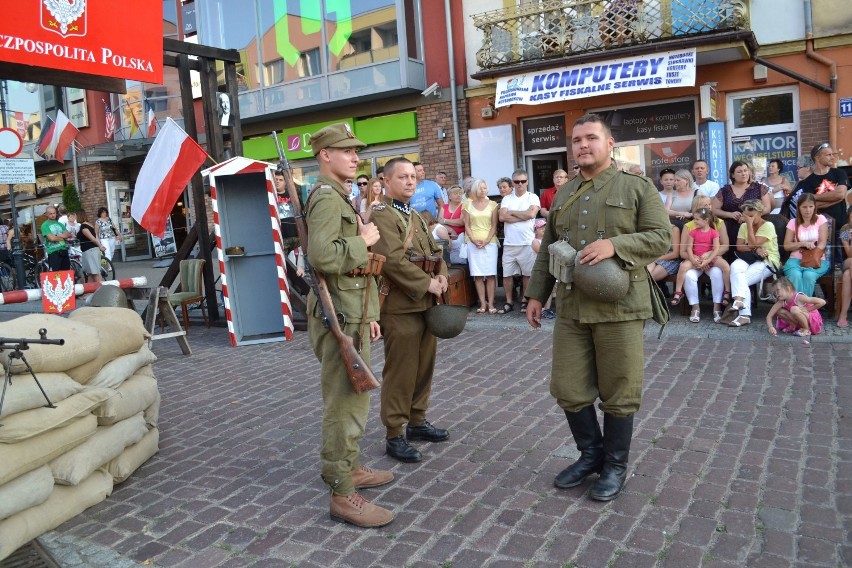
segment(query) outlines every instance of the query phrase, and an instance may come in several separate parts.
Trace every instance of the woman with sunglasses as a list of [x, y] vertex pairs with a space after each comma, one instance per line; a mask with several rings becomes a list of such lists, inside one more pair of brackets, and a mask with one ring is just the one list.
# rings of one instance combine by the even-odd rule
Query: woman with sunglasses
[[[744, 203], [751, 200], [760, 200], [763, 206], [762, 211], [767, 212], [772, 208], [771, 198], [767, 188], [758, 182], [753, 181], [751, 169], [747, 163], [737, 160], [732, 163], [729, 170], [730, 183], [721, 188], [713, 199], [713, 213], [724, 221], [730, 242], [735, 242], [742, 226], [746, 218], [741, 210]], [[730, 263], [735, 257], [730, 251], [725, 257]]]
[[764, 210], [764, 202], [760, 199], [752, 199], [744, 202], [741, 207], [742, 221], [739, 227], [736, 243], [736, 258], [731, 265], [731, 284], [733, 301], [723, 316], [721, 322], [733, 327], [739, 327], [750, 324], [752, 300], [750, 286], [761, 282], [776, 272], [780, 264], [777, 235], [773, 224], [765, 221], [761, 216]]
[[383, 188], [381, 180], [377, 178], [372, 178], [362, 182], [360, 175], [358, 181], [359, 188], [362, 192], [362, 197], [360, 211], [360, 215], [365, 223], [369, 223], [370, 216], [373, 205], [382, 201], [384, 196]]

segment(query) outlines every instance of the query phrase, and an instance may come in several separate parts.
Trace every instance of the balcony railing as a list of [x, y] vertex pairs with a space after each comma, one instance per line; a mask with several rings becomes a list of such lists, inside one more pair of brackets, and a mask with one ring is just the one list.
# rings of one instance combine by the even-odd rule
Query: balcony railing
[[526, 62], [569, 56], [613, 48], [650, 43], [663, 40], [747, 29], [748, 21], [746, 4], [740, 0], [532, 0], [511, 8], [480, 13], [473, 16], [474, 25], [484, 32], [483, 44], [477, 53], [478, 64], [482, 70]]

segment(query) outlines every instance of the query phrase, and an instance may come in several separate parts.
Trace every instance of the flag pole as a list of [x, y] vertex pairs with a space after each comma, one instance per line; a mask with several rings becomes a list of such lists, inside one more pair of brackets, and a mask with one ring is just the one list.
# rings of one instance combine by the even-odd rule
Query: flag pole
[[[72, 140], [71, 148], [72, 150], [72, 161], [75, 190], [79, 193], [83, 191], [80, 187], [77, 154], [76, 147]], [[65, 110], [66, 114], [71, 113], [68, 104], [67, 86], [62, 88]]]

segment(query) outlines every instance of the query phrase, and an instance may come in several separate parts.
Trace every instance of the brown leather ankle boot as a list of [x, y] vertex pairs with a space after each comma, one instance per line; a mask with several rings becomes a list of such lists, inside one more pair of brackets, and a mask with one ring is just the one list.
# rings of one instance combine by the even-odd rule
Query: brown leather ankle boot
[[394, 480], [393, 472], [380, 470], [373, 470], [363, 465], [353, 470], [351, 475], [353, 484], [356, 489], [370, 488], [388, 484]]
[[359, 527], [370, 528], [385, 526], [393, 520], [394, 514], [388, 510], [373, 504], [363, 498], [357, 492], [346, 496], [332, 495], [330, 505], [330, 516], [333, 521], [349, 523]]

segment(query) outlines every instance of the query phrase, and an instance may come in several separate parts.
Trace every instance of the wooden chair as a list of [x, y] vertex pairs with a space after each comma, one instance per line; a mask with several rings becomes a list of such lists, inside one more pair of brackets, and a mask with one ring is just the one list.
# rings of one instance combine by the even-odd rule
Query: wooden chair
[[180, 261], [179, 271], [180, 283], [180, 292], [173, 292], [169, 294], [168, 303], [174, 307], [181, 306], [184, 328], [189, 329], [188, 309], [191, 305], [199, 304], [206, 327], [210, 326], [205, 307], [205, 299], [203, 293], [203, 271], [205, 263], [205, 259], [189, 259]]

